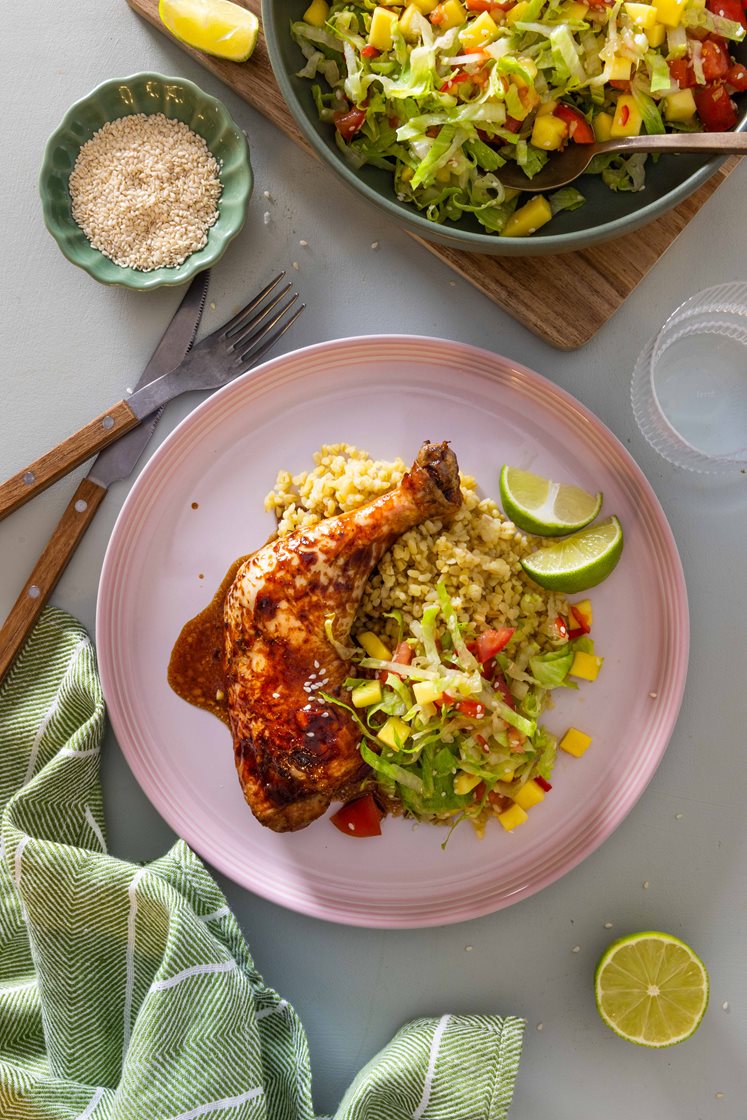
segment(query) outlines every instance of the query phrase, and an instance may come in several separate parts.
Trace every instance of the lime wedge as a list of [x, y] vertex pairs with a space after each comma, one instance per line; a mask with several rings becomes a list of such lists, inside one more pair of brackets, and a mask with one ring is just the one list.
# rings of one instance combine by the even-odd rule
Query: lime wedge
[[501, 471], [499, 485], [503, 510], [516, 526], [526, 532], [543, 536], [562, 536], [583, 528], [597, 517], [601, 509], [603, 496], [599, 493], [592, 495], [576, 486], [555, 482], [521, 469], [504, 465]]
[[623, 532], [618, 518], [613, 516], [578, 532], [539, 549], [521, 562], [526, 573], [538, 584], [544, 588], [565, 593], [579, 592], [597, 585], [610, 575], [619, 560], [623, 547]]
[[623, 1038], [639, 1045], [658, 1048], [673, 1045], [691, 1037], [702, 1019], [708, 1005], [709, 981], [704, 964], [689, 946], [674, 936], [660, 932], [642, 932], [616, 940], [602, 955], [595, 972], [595, 992], [598, 1011], [605, 1024]]
[[190, 46], [209, 54], [235, 61], [246, 61], [254, 51], [258, 39], [259, 21], [255, 14], [230, 0], [159, 0], [159, 15], [162, 22], [175, 37]]

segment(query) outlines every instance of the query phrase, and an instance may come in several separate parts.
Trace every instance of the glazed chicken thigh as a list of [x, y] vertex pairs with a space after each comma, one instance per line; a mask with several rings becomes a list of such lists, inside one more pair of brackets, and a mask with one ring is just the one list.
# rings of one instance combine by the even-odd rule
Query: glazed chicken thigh
[[226, 597], [224, 612], [227, 697], [237, 770], [244, 795], [255, 816], [263, 824], [278, 832], [301, 829], [325, 812], [330, 802], [367, 771], [358, 751], [360, 733], [346, 709], [323, 700], [324, 692], [350, 703], [342, 683], [349, 674], [350, 663], [335, 650], [325, 631], [325, 621], [332, 616], [335, 641], [346, 644], [368, 577], [386, 551], [402, 533], [429, 518], [450, 519], [462, 504], [456, 457], [447, 445], [424, 443], [411, 470], [394, 489], [361, 508], [271, 541], [243, 562]]

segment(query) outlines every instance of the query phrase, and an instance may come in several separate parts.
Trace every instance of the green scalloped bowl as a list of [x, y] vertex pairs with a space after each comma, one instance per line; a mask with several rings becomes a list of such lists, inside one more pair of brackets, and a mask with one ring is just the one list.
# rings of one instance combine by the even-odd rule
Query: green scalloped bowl
[[[220, 259], [230, 242], [243, 228], [253, 185], [253, 178], [246, 139], [222, 103], [186, 79], [145, 72], [102, 83], [87, 96], [73, 104], [47, 143], [39, 183], [45, 224], [67, 259], [102, 283], [140, 290], [183, 284], [198, 272], [211, 266]], [[80, 149], [105, 123], [136, 113], [159, 114], [184, 122], [204, 139], [211, 152], [221, 164], [220, 176], [222, 187], [218, 219], [209, 231], [206, 246], [192, 254], [179, 266], [145, 272], [117, 265], [93, 247], [73, 218], [69, 188], [69, 177]]]

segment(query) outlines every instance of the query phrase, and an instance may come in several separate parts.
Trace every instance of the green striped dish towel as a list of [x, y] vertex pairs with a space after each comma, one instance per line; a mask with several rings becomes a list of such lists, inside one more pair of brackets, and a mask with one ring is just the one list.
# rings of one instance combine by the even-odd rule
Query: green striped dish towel
[[[0, 867], [0, 1119], [12, 1120], [313, 1120], [310, 1065], [305, 1033], [292, 1007], [262, 981], [227, 901], [201, 862], [181, 840], [163, 857], [141, 867], [116, 859], [107, 853], [99, 770], [104, 708], [91, 640], [73, 618], [47, 607], [0, 692], [0, 808], [3, 822]], [[524, 1021], [511, 1017], [445, 1016], [408, 1023], [353, 1081], [334, 1120], [502, 1120], [507, 1114], [518, 1066]]]

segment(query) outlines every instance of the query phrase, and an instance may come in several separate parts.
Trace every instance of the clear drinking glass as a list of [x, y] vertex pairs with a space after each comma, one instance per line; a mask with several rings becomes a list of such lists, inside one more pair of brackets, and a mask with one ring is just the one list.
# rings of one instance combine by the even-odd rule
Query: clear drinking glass
[[632, 379], [631, 398], [636, 421], [649, 443], [667, 460], [686, 469], [707, 473], [734, 474], [747, 467], [747, 282], [732, 282], [701, 291], [677, 307], [639, 356]]

